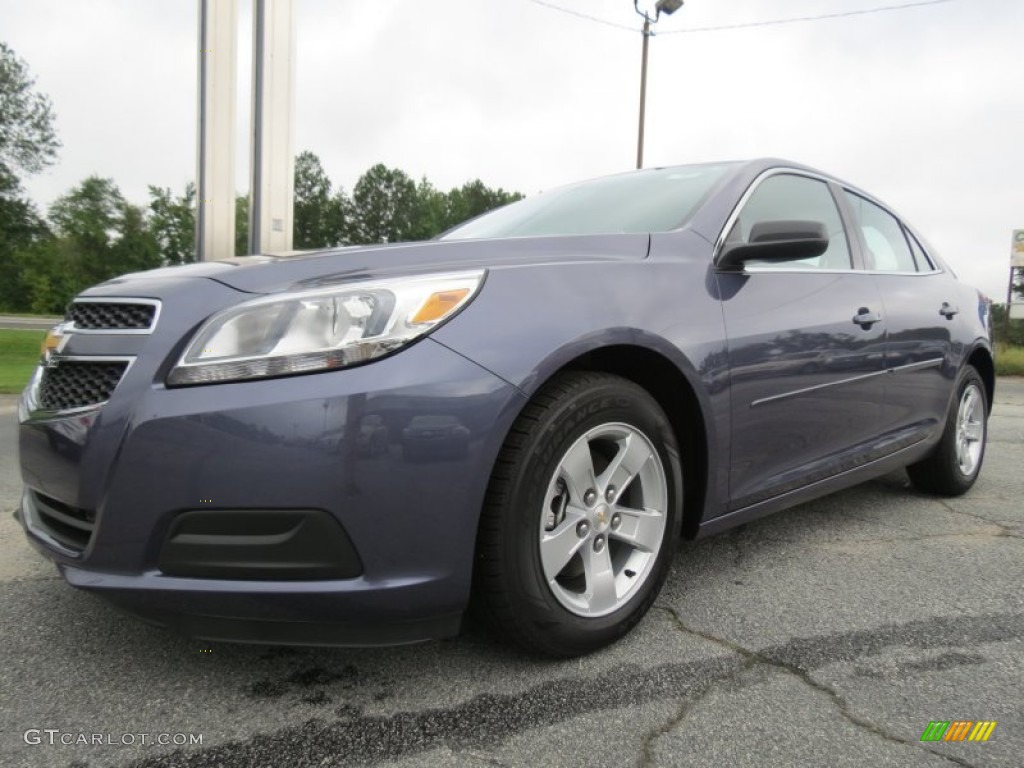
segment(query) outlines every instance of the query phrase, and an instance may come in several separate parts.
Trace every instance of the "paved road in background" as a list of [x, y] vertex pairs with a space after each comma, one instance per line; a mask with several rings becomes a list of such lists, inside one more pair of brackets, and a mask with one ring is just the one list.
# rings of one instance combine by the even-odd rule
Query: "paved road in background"
[[[0, 402], [0, 766], [246, 766], [726, 766], [1021, 766], [1024, 741], [1024, 381], [1000, 381], [986, 464], [972, 494], [952, 501], [915, 494], [902, 472], [711, 538], [682, 544], [664, 592], [639, 629], [615, 647], [578, 661], [550, 662], [509, 650], [472, 626], [456, 640], [396, 649], [324, 650], [205, 645], [122, 616], [101, 602], [66, 586], [47, 563], [28, 548], [10, 515], [19, 493], [14, 456], [13, 398]], [[997, 720], [988, 743], [920, 742], [930, 720]], [[134, 735], [135, 745], [26, 745], [27, 729], [56, 729], [69, 734]], [[202, 734], [202, 746], [180, 749], [138, 744], [140, 733]]]
[[62, 318], [56, 317], [25, 317], [6, 315], [0, 315], [0, 329], [41, 330], [48, 330], [61, 321]]

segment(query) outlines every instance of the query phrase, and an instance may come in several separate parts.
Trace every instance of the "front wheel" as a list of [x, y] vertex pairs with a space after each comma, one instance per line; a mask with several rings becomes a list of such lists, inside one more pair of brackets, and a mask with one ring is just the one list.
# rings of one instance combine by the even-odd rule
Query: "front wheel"
[[983, 461], [987, 437], [987, 419], [989, 410], [984, 383], [975, 368], [969, 366], [964, 369], [958, 384], [956, 396], [951, 404], [941, 440], [932, 453], [923, 460], [908, 467], [908, 474], [915, 487], [924, 492], [946, 496], [960, 496], [972, 487], [977, 478]]
[[666, 577], [679, 534], [682, 491], [681, 465], [672, 426], [652, 395], [630, 381], [612, 375], [581, 372], [561, 375], [536, 395], [513, 426], [500, 455], [491, 480], [479, 531], [474, 591], [474, 608], [502, 635], [531, 650], [562, 657], [590, 653], [627, 633], [649, 609]]

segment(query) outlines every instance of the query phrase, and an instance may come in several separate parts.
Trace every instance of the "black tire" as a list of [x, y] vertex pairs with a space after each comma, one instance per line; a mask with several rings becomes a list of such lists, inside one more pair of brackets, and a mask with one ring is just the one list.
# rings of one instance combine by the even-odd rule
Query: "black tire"
[[[975, 483], [983, 462], [987, 437], [987, 421], [989, 410], [986, 386], [975, 368], [967, 366], [961, 374], [956, 391], [949, 410], [941, 439], [931, 454], [924, 459], [908, 467], [907, 472], [916, 489], [929, 494], [953, 497], [966, 493]], [[966, 472], [961, 464], [959, 446], [960, 440], [958, 423], [962, 415], [961, 410], [965, 405], [965, 398], [969, 390], [980, 404], [980, 420], [981, 438], [977, 441], [980, 452]]]
[[[680, 534], [683, 488], [681, 462], [672, 426], [657, 402], [647, 391], [620, 376], [574, 371], [557, 376], [537, 393], [515, 422], [500, 453], [490, 481], [478, 533], [473, 601], [474, 613], [502, 637], [530, 651], [558, 657], [570, 657], [588, 653], [616, 641], [638, 623], [654, 601], [668, 573]], [[600, 476], [597, 452], [591, 454], [591, 445], [601, 447], [599, 436], [590, 444], [590, 435], [622, 427], [632, 440], [638, 432], [645, 469], [623, 484], [613, 504], [597, 494], [583, 493], [592, 500], [590, 536], [604, 539], [608, 564], [635, 556], [646, 559], [639, 574], [627, 567], [614, 574], [626, 586], [620, 599], [617, 585], [607, 615], [579, 615], [564, 604], [566, 589], [560, 599], [545, 577], [541, 554], [543, 532], [563, 529], [543, 527], [557, 515], [550, 490], [561, 486], [567, 500], [576, 495], [557, 477], [574, 446], [584, 445], [593, 461], [591, 476]], [[653, 493], [666, 502], [660, 544], [634, 549], [615, 538], [624, 531], [623, 516], [613, 514], [629, 505], [632, 485], [648, 485], [647, 477]], [[601, 558], [595, 541], [587, 540], [573, 557]], [[582, 518], [565, 518], [568, 501], [562, 509], [563, 523], [580, 535]], [[640, 530], [639, 514], [631, 520]], [[637, 491], [646, 499], [647, 487]], [[605, 469], [619, 454], [614, 452]]]

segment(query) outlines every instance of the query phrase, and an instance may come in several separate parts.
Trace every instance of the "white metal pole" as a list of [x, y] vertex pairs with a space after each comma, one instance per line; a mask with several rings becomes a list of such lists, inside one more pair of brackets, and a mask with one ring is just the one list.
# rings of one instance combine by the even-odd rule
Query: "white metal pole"
[[196, 257], [201, 261], [234, 256], [235, 220], [234, 166], [237, 24], [237, 0], [199, 0], [199, 32], [197, 174]]
[[249, 235], [249, 253], [278, 253], [292, 250], [293, 234], [294, 164], [293, 141], [295, 61], [295, 34], [293, 0], [254, 0], [252, 147]]

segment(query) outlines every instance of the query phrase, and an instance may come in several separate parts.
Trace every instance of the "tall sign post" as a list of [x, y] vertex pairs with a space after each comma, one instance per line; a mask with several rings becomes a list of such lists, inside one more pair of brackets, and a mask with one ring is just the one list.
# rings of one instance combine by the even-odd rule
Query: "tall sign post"
[[235, 228], [234, 156], [235, 99], [236, 91], [237, 0], [199, 0], [199, 31], [198, 94], [196, 255], [198, 262], [234, 256]]
[[1011, 245], [1011, 263], [1007, 297], [1008, 319], [1024, 319], [1024, 296], [1015, 297], [1015, 288], [1024, 284], [1024, 229], [1013, 230]]
[[254, 254], [292, 251], [293, 237], [294, 163], [293, 143], [295, 56], [295, 36], [293, 0], [254, 0], [254, 16], [251, 183], [250, 191], [249, 252]]

